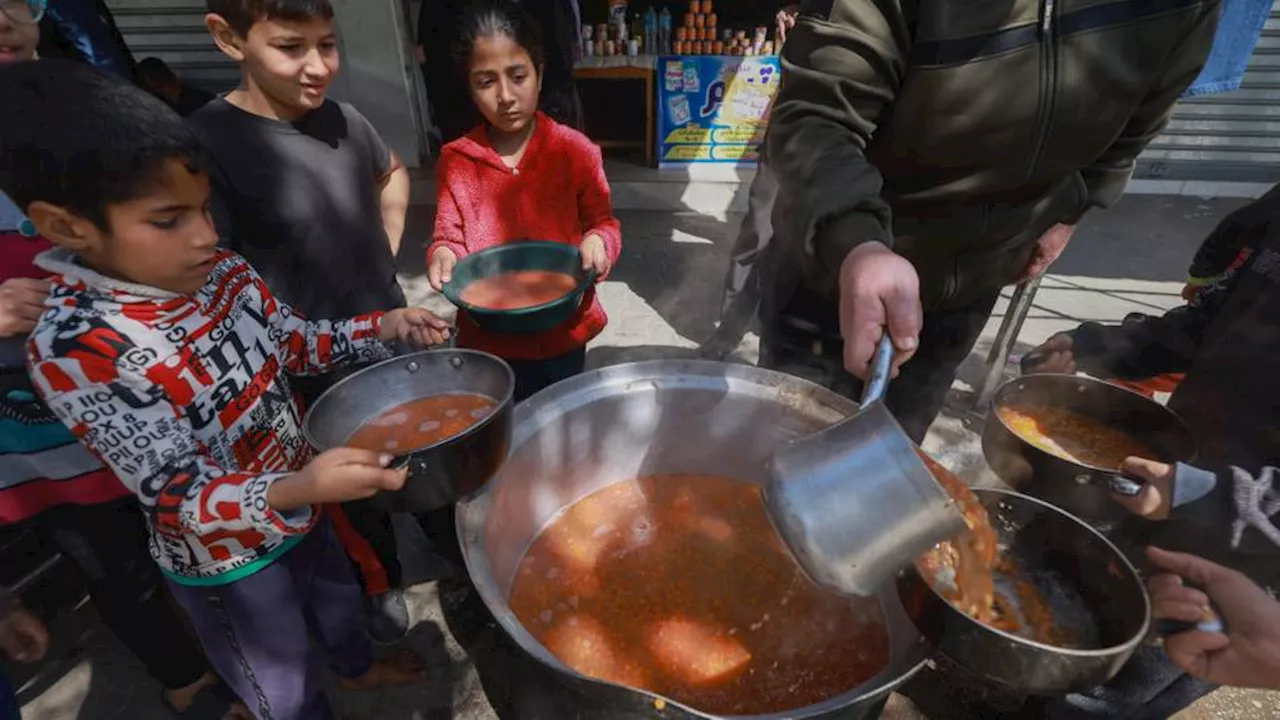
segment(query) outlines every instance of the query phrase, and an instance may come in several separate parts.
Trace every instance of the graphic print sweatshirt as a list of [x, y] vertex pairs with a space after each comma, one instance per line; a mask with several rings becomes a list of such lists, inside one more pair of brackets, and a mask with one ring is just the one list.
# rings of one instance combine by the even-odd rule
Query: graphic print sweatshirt
[[153, 557], [171, 579], [187, 585], [225, 584], [253, 573], [298, 542], [317, 520], [314, 507], [283, 514], [267, 505], [268, 490], [274, 482], [303, 467], [311, 456], [285, 373], [314, 376], [348, 363], [380, 359], [387, 350], [380, 340], [380, 313], [347, 320], [307, 322], [273, 297], [258, 274], [238, 255], [224, 253], [202, 288], [193, 295], [181, 295], [107, 278], [82, 266], [65, 250], [52, 250], [38, 257], [38, 264], [55, 275], [48, 308], [27, 345], [32, 380], [54, 413], [137, 495], [148, 517]]

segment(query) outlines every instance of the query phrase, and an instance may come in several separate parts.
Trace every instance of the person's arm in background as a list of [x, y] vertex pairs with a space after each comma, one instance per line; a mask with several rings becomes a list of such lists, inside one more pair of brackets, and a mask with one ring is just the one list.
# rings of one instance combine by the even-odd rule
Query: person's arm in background
[[426, 252], [429, 284], [437, 291], [441, 290], [444, 284], [451, 280], [453, 269], [459, 259], [468, 254], [464, 224], [460, 208], [460, 194], [464, 192], [464, 183], [460, 182], [460, 174], [467, 172], [468, 160], [447, 149], [441, 153], [436, 168], [437, 207], [432, 241]]
[[582, 184], [578, 194], [579, 216], [585, 230], [581, 245], [584, 269], [594, 270], [598, 281], [605, 279], [616, 265], [622, 249], [621, 224], [612, 211], [611, 191], [605, 172], [599, 147], [585, 139], [578, 151], [579, 170], [577, 174]]
[[907, 73], [911, 29], [898, 0], [836, 0], [818, 17], [805, 5], [782, 50], [782, 85], [771, 112], [767, 151], [770, 165], [779, 179], [778, 205], [775, 214], [775, 243], [792, 244], [807, 274], [819, 281], [821, 293], [838, 297], [845, 369], [864, 378], [876, 344], [887, 330], [896, 349], [894, 372], [916, 351], [922, 319], [918, 274], [907, 260], [892, 252], [889, 204], [881, 197], [883, 178], [865, 154], [884, 111], [894, 100]]
[[409, 174], [400, 157], [393, 151], [389, 151], [389, 169], [378, 180], [380, 209], [384, 227], [393, 256], [397, 256], [400, 248], [410, 201], [411, 180]]
[[1190, 300], [1206, 287], [1218, 281], [1236, 264], [1242, 260], [1242, 253], [1248, 253], [1252, 247], [1266, 232], [1269, 225], [1280, 220], [1280, 185], [1276, 185], [1259, 199], [1234, 211], [1221, 221], [1199, 247], [1188, 269], [1187, 284], [1183, 292], [1184, 299]]
[[[1081, 173], [1088, 192], [1088, 207], [1108, 208], [1121, 198], [1132, 174], [1137, 157], [1164, 129], [1180, 96], [1200, 74], [1212, 46], [1219, 15], [1219, 2], [1207, 3], [1200, 16], [1193, 21], [1171, 49], [1165, 71], [1130, 118], [1124, 130], [1106, 151]], [[1067, 223], [1074, 226], [1080, 218], [1073, 218]]]

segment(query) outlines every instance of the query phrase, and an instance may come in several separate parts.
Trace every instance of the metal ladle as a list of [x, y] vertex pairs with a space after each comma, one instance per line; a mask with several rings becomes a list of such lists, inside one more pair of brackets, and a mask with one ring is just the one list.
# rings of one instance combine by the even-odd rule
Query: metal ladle
[[878, 343], [857, 414], [784, 447], [774, 455], [764, 487], [766, 504], [774, 525], [800, 565], [815, 582], [847, 594], [869, 595], [927, 549], [960, 533], [966, 526], [962, 514], [922, 460], [919, 451], [883, 403], [895, 351], [888, 333]]

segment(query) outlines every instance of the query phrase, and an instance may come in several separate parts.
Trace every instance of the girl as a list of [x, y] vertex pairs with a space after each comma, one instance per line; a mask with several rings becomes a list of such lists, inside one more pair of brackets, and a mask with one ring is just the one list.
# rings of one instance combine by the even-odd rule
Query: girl
[[[537, 27], [520, 7], [505, 1], [474, 7], [464, 18], [454, 55], [484, 122], [466, 136], [444, 146], [437, 168], [438, 208], [433, 240], [427, 253], [429, 282], [438, 290], [450, 280], [454, 266], [466, 254], [495, 245], [527, 239], [551, 240], [579, 246], [584, 267], [605, 278], [621, 251], [620, 223], [612, 214], [610, 194], [599, 149], [581, 134], [536, 111], [542, 86], [543, 46]], [[601, 332], [608, 320], [593, 288], [589, 288], [576, 315], [555, 329], [528, 335], [497, 335], [480, 330], [463, 312], [458, 319], [458, 343], [463, 346], [487, 351], [506, 359], [515, 372], [517, 402], [545, 387], [585, 370], [585, 344]]]

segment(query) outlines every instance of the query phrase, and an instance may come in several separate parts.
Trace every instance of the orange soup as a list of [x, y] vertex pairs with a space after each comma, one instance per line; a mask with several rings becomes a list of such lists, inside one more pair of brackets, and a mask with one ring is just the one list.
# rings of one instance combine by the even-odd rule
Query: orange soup
[[463, 432], [493, 412], [497, 402], [486, 396], [468, 393], [433, 395], [397, 406], [379, 415], [358, 428], [345, 443], [348, 447], [398, 454], [404, 454], [436, 443]]
[[888, 666], [888, 635], [877, 599], [846, 597], [814, 585], [791, 558], [771, 524], [757, 486], [719, 477], [647, 477], [611, 485], [573, 504], [540, 533], [519, 565], [509, 601], [518, 620], [556, 657], [579, 672], [619, 684], [650, 690], [711, 714], [744, 715], [783, 712], [816, 703], [852, 689]]
[[554, 301], [574, 291], [578, 284], [577, 278], [570, 274], [543, 270], [519, 270], [500, 274], [480, 279], [469, 284], [460, 291], [461, 299], [472, 306], [495, 310], [512, 310], [533, 307]]
[[1132, 456], [1159, 459], [1152, 450], [1129, 434], [1074, 411], [1063, 408], [1045, 406], [1041, 407], [1000, 407], [997, 412], [999, 418], [1014, 434], [1041, 450], [1060, 458], [1087, 466], [1110, 470], [1119, 470], [1125, 458]]

